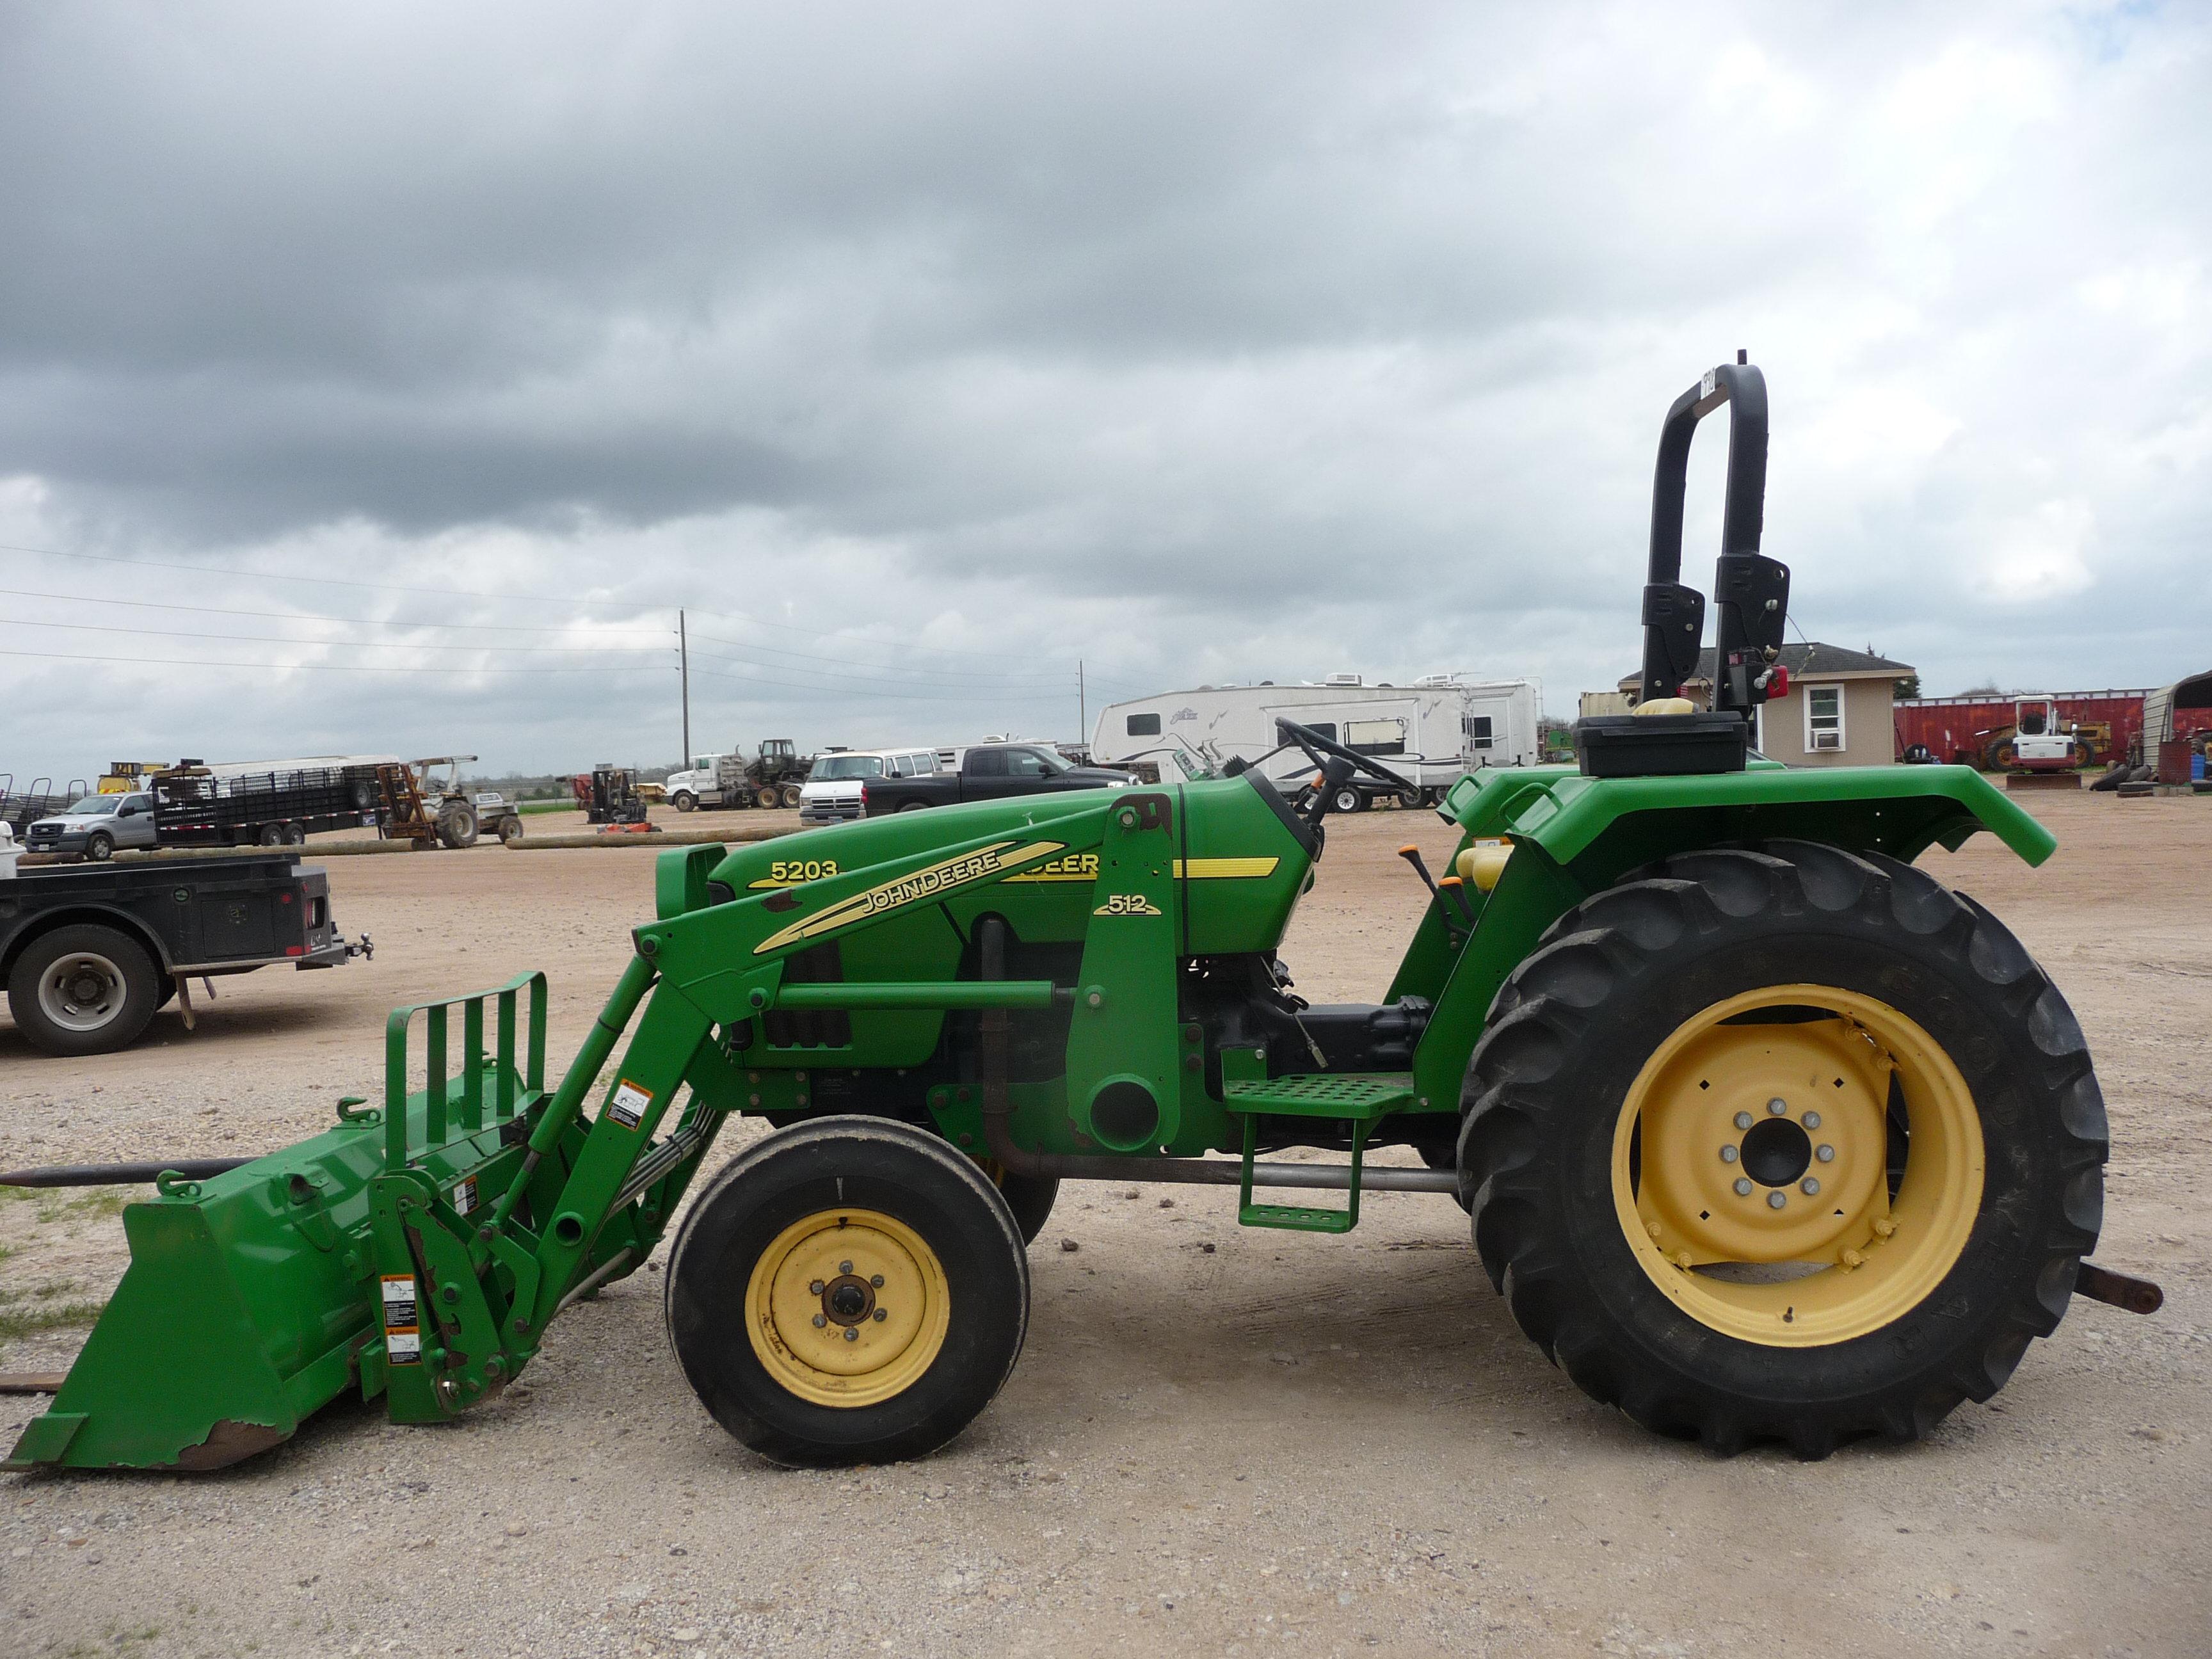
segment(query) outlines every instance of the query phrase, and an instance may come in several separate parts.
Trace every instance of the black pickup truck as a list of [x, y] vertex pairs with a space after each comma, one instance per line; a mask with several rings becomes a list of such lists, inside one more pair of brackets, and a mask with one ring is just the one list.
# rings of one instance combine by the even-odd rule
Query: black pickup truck
[[271, 965], [325, 969], [371, 951], [368, 939], [351, 945], [336, 930], [325, 872], [283, 855], [204, 860], [151, 860], [80, 867], [27, 868], [0, 882], [0, 969], [15, 1026], [30, 1045], [52, 1054], [80, 1055], [118, 1050], [139, 1037], [160, 1006], [182, 994], [188, 1027], [191, 1012], [186, 979], [238, 974]]
[[865, 813], [873, 816], [968, 802], [1075, 789], [1123, 787], [1137, 781], [1131, 773], [1073, 765], [1044, 744], [993, 744], [969, 746], [963, 753], [956, 770], [867, 781], [862, 788]]

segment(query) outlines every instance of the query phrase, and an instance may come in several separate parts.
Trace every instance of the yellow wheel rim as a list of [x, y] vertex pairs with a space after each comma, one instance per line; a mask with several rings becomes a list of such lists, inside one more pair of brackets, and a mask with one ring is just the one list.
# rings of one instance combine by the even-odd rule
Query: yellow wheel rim
[[[1645, 1273], [1683, 1310], [1708, 1328], [1753, 1343], [1790, 1347], [1836, 1344], [1881, 1328], [1929, 1297], [1957, 1260], [1972, 1231], [1982, 1195], [1985, 1149], [1972, 1093], [1951, 1057], [1916, 1023], [1876, 999], [1837, 988], [1798, 984], [1760, 988], [1715, 1004], [1678, 1028], [1646, 1061], [1623, 1102], [1613, 1146], [1612, 1183], [1618, 1219]], [[1902, 1101], [1908, 1148], [1901, 1181], [1892, 1196], [1887, 1156], [1893, 1081]], [[1819, 1014], [1784, 1023], [1729, 1023], [1763, 1010]]]
[[785, 1229], [756, 1261], [746, 1298], [748, 1334], [760, 1363], [780, 1385], [809, 1403], [853, 1409], [876, 1404], [902, 1393], [925, 1374], [943, 1347], [950, 1317], [949, 1287], [939, 1257], [918, 1233], [897, 1218], [873, 1210], [842, 1209], [815, 1212]]

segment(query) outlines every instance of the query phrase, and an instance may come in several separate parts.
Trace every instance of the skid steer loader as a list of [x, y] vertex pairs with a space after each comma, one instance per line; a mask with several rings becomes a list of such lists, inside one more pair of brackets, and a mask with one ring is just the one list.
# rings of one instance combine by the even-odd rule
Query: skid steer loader
[[[1668, 410], [1658, 452], [1638, 713], [1583, 723], [1577, 765], [1490, 770], [1453, 786], [1441, 810], [1462, 836], [1449, 870], [1430, 882], [1396, 977], [1372, 1006], [1308, 1006], [1276, 952], [1325, 853], [1331, 787], [1296, 811], [1255, 767], [1160, 787], [1042, 796], [850, 823], [760, 847], [675, 848], [659, 859], [656, 914], [564, 1077], [548, 1079], [543, 977], [392, 1014], [380, 1101], [346, 1100], [327, 1133], [239, 1167], [173, 1168], [125, 1217], [132, 1265], [54, 1400], [15, 1444], [9, 1466], [212, 1468], [276, 1443], [342, 1392], [382, 1397], [395, 1422], [438, 1423], [496, 1396], [528, 1366], [563, 1307], [641, 1265], [682, 1211], [665, 1272], [665, 1322], [679, 1365], [708, 1412], [748, 1447], [788, 1464], [880, 1462], [936, 1449], [985, 1409], [1023, 1347], [1030, 1287], [1024, 1247], [1070, 1178], [1221, 1185], [1248, 1225], [1343, 1233], [1373, 1192], [1425, 1192], [1467, 1209], [1481, 1262], [1525, 1332], [1584, 1390], [1655, 1430], [1726, 1451], [1771, 1438], [1812, 1459], [1856, 1437], [1918, 1437], [1964, 1399], [1986, 1400], [2080, 1292], [2148, 1311], [2157, 1288], [2085, 1265], [2099, 1231], [2106, 1119], [2080, 1028], [2052, 982], [1994, 916], [1912, 866], [1918, 853], [1988, 830], [2032, 865], [2053, 851], [2052, 837], [1972, 770], [1948, 766], [1790, 771], [1747, 752], [1748, 717], [1778, 684], [1790, 572], [1759, 551], [1766, 447], [1765, 385], [1743, 361], [1714, 368]], [[1698, 712], [1676, 696], [1698, 659], [1707, 603], [1679, 579], [1686, 465], [1696, 423], [1723, 407], [1730, 418], [1724, 537], [1716, 578], [1717, 707]], [[1381, 763], [1293, 725], [1283, 735], [1328, 782], [1401, 782]], [[717, 1132], [737, 1114], [775, 1127], [700, 1181]]]

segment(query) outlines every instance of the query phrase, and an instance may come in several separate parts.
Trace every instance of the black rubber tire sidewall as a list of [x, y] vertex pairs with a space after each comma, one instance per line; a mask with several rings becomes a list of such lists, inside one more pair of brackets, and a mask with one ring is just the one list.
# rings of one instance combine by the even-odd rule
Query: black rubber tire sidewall
[[[1509, 981], [1471, 1066], [1461, 1163], [1474, 1200], [1475, 1241], [1523, 1327], [1586, 1391], [1666, 1433], [1698, 1433], [1719, 1449], [1773, 1436], [1811, 1456], [1864, 1432], [1913, 1438], [1965, 1397], [1985, 1399], [2002, 1386], [2033, 1336], [2049, 1334], [2066, 1310], [2077, 1259], [2094, 1247], [2101, 1217], [2102, 1105], [2071, 1011], [2016, 942], [1984, 911], [1893, 862], [1782, 843], [1767, 850], [1810, 860], [1751, 915], [1741, 894], [1679, 893], [1744, 853], [1673, 860], [1650, 888], [1666, 901], [1638, 917], [1632, 883], [1599, 896], [1562, 920]], [[1984, 1190], [1969, 1241], [1941, 1284], [1916, 1307], [1878, 1331], [1819, 1348], [1768, 1347], [1712, 1331], [1673, 1304], [1641, 1267], [1614, 1213], [1610, 1163], [1620, 1103], [1649, 1054], [1684, 1021], [1735, 993], [1796, 981], [1860, 990], [1914, 1019], [1950, 1054], [1974, 1094], [1985, 1139]], [[1834, 910], [1806, 900], [1805, 890], [1847, 884], [1854, 864], [1868, 880], [1861, 899]], [[1693, 925], [1661, 946], [1660, 912], [1686, 905]]]
[[88, 839], [85, 856], [91, 862], [104, 862], [111, 860], [114, 848], [114, 844], [111, 837], [103, 833], [95, 833]]
[[1002, 1176], [997, 1184], [1025, 1244], [1033, 1243], [1046, 1224], [1054, 1207], [1060, 1182], [1057, 1177], [1026, 1176], [1008, 1173]]
[[[666, 1323], [678, 1362], [708, 1412], [741, 1443], [773, 1461], [799, 1468], [891, 1462], [927, 1454], [955, 1438], [993, 1399], [1012, 1370], [1026, 1332], [1030, 1286], [1024, 1241], [1006, 1204], [976, 1164], [931, 1133], [878, 1117], [842, 1116], [812, 1120], [765, 1137], [728, 1164], [691, 1206], [670, 1255], [665, 1297]], [[833, 1408], [798, 1399], [775, 1382], [759, 1361], [746, 1331], [745, 1296], [755, 1262], [781, 1231], [806, 1215], [840, 1207], [882, 1211], [914, 1228], [937, 1255], [947, 1279], [951, 1321], [941, 1351], [924, 1375], [896, 1396], [868, 1407]]]
[[[136, 1041], [153, 1018], [158, 1002], [159, 980], [152, 957], [137, 940], [114, 929], [94, 924], [77, 924], [57, 929], [28, 945], [10, 969], [7, 990], [10, 1012], [25, 1039], [42, 1052], [61, 1056], [82, 1056], [116, 1051]], [[78, 1032], [54, 1024], [38, 1006], [37, 985], [45, 970], [63, 956], [80, 951], [96, 952], [113, 963], [124, 978], [125, 992], [123, 1011], [96, 1031]]]

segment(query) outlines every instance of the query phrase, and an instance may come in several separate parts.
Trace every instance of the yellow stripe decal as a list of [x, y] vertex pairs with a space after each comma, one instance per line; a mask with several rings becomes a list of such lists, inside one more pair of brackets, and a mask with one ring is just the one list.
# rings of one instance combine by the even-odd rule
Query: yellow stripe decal
[[[1263, 878], [1274, 873], [1281, 862], [1278, 857], [1210, 858], [1174, 861], [1174, 876], [1192, 880]], [[1036, 870], [1006, 878], [1007, 883], [1042, 884], [1093, 883], [1097, 874], [1097, 854], [1071, 854], [1054, 860]]]
[[765, 954], [790, 944], [823, 934], [912, 903], [937, 898], [957, 889], [993, 878], [1010, 867], [1063, 851], [1065, 842], [1039, 842], [1022, 845], [1001, 841], [910, 873], [851, 896], [784, 927], [756, 946], [754, 955]]
[[1276, 856], [1209, 858], [1176, 861], [1175, 875], [1190, 879], [1243, 879], [1262, 878], [1273, 874], [1281, 861]]

